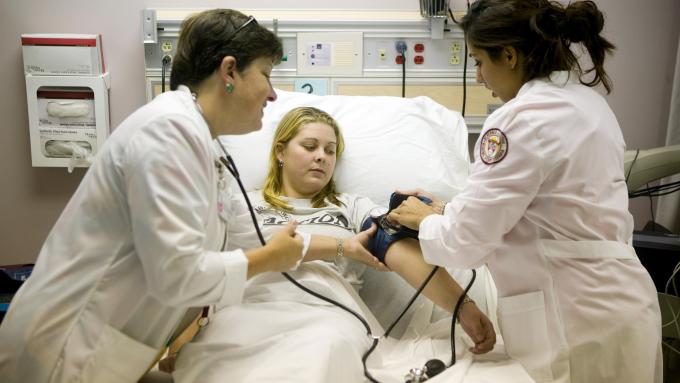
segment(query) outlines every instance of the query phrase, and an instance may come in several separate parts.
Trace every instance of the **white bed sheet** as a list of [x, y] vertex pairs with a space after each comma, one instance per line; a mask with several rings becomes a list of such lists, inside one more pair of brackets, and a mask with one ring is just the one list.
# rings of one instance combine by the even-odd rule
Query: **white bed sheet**
[[[361, 323], [353, 316], [300, 290], [278, 274], [270, 274], [251, 280], [243, 304], [222, 309], [212, 315], [210, 324], [190, 343], [186, 345], [179, 357], [174, 378], [176, 383], [199, 382], [309, 382], [342, 383], [368, 381], [364, 378], [361, 357], [372, 343]], [[400, 339], [382, 338], [378, 348], [370, 357], [368, 365], [372, 376], [380, 382], [403, 382], [403, 377], [410, 368], [423, 366], [427, 360], [436, 357], [448, 363], [450, 359], [450, 345], [449, 341], [450, 317], [431, 322], [432, 308], [431, 302], [423, 301], [416, 306], [408, 328]], [[504, 355], [502, 345], [498, 345], [492, 353], [482, 356], [475, 356], [467, 350], [471, 343], [458, 325], [456, 337], [457, 363], [430, 382], [505, 382], [528, 383], [534, 382], [519, 365]], [[375, 335], [383, 334], [383, 329], [352, 288], [331, 265], [323, 262], [313, 262], [302, 266], [291, 274], [303, 284], [358, 311], [367, 319]]]

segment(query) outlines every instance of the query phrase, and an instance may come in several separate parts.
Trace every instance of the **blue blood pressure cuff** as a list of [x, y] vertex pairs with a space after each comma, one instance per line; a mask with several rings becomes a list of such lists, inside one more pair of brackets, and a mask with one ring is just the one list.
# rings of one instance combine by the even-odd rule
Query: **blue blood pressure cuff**
[[[377, 225], [377, 230], [374, 236], [369, 238], [367, 249], [377, 258], [385, 264], [385, 257], [387, 249], [395, 242], [405, 238], [409, 238], [418, 239], [418, 231], [401, 226], [395, 223], [392, 223], [387, 220], [387, 215], [409, 197], [408, 195], [393, 193], [390, 198], [388, 213], [373, 215], [373, 214], [362, 223], [361, 231], [368, 230], [373, 222]], [[429, 205], [433, 202], [428, 197], [415, 196], [423, 202]]]

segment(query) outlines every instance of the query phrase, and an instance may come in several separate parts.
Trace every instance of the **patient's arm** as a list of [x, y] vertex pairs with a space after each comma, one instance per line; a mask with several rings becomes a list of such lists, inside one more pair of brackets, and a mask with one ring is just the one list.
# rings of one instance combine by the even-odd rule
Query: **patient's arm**
[[[387, 249], [385, 260], [389, 268], [399, 274], [403, 278], [413, 287], [418, 289], [432, 270], [433, 266], [426, 263], [423, 258], [420, 250], [419, 243], [415, 240], [410, 238], [406, 238], [395, 242]], [[424, 295], [436, 304], [450, 313], [453, 312], [455, 305], [463, 290], [453, 278], [447, 273], [445, 269], [440, 268], [432, 279], [427, 285], [423, 291]]]
[[[397, 273], [415, 288], [419, 288], [434, 267], [424, 261], [418, 242], [410, 237], [395, 242], [387, 249], [385, 260], [388, 267]], [[484, 353], [490, 351], [495, 343], [495, 332], [489, 319], [479, 310], [474, 302], [463, 303], [460, 308], [459, 317], [461, 325], [476, 344], [470, 351], [476, 353]], [[453, 312], [457, 301], [463, 292], [461, 287], [448, 273], [445, 269], [439, 268], [422, 293], [439, 306], [451, 313]]]
[[[366, 249], [366, 245], [368, 241], [368, 237], [374, 235], [376, 227], [374, 226], [369, 229], [361, 232], [351, 237], [341, 239], [343, 250], [343, 256], [360, 262], [381, 271], [389, 271], [389, 269]], [[336, 258], [338, 251], [338, 239], [332, 237], [320, 235], [312, 235], [309, 249], [303, 261], [321, 260], [332, 261]]]

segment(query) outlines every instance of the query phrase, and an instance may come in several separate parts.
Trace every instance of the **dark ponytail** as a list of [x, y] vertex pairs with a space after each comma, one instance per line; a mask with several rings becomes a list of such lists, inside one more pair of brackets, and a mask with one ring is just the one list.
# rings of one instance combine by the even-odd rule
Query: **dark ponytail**
[[[604, 16], [597, 8], [594, 2], [590, 1], [583, 1], [569, 4], [565, 11], [565, 20], [561, 27], [566, 38], [570, 41], [576, 43], [582, 43], [588, 51], [592, 61], [593, 67], [585, 71], [586, 75], [594, 71], [595, 75], [591, 81], [585, 82], [581, 79], [582, 83], [588, 86], [595, 86], [601, 82], [608, 92], [611, 92], [611, 81], [606, 73], [604, 69], [604, 62], [606, 54], [611, 53], [616, 47], [601, 35], [604, 25]], [[579, 65], [579, 74], [583, 73]]]
[[[593, 87], [601, 82], [609, 94], [611, 91], [611, 82], [603, 67], [606, 54], [613, 52], [614, 46], [600, 35], [604, 25], [604, 17], [593, 1], [578, 1], [570, 4], [565, 8], [558, 2], [543, 0], [477, 0], [461, 22], [467, 41], [473, 46], [487, 51], [491, 59], [498, 60], [504, 47], [512, 46], [524, 55], [524, 81], [549, 76], [553, 71], [577, 70], [581, 84]], [[582, 43], [589, 53], [593, 67], [584, 71], [571, 48], [571, 43]], [[592, 80], [586, 81], [582, 78], [591, 72], [595, 73]]]

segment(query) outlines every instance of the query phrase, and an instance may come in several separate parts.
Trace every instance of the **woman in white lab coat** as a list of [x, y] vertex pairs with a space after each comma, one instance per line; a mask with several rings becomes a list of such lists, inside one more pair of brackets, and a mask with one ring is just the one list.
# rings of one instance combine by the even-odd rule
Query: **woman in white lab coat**
[[[475, 160], [466, 188], [448, 204], [441, 216], [412, 196], [390, 215], [391, 219], [418, 230], [424, 257], [429, 263], [458, 268], [471, 268], [487, 264], [498, 286], [500, 329], [508, 354], [520, 361], [537, 382], [661, 382], [661, 321], [655, 286], [630, 245], [633, 227], [623, 169], [624, 140], [615, 117], [604, 98], [590, 87], [601, 83], [608, 92], [612, 87], [603, 67], [604, 56], [615, 47], [601, 36], [604, 17], [593, 2], [572, 2], [567, 7], [545, 0], [480, 0], [474, 3], [462, 22], [471, 57], [477, 62], [477, 78], [506, 103], [487, 118], [475, 149]], [[583, 43], [594, 65], [587, 79], [571, 49], [571, 43]]]
[[189, 308], [215, 304], [235, 304], [240, 301], [246, 279], [264, 271], [287, 271], [302, 258], [302, 241], [291, 224], [273, 237], [267, 246], [250, 251], [222, 251], [224, 227], [217, 215], [230, 204], [218, 198], [219, 189], [233, 186], [219, 161], [220, 155], [212, 139], [221, 134], [244, 134], [261, 128], [262, 108], [277, 97], [268, 79], [273, 66], [282, 56], [282, 44], [275, 35], [257, 24], [253, 18], [232, 10], [210, 10], [192, 16], [184, 22], [171, 73], [171, 92], [164, 93], [128, 117], [110, 136], [50, 233], [38, 257], [33, 273], [16, 295], [0, 329], [0, 375], [2, 382], [135, 382], [150, 367]]

